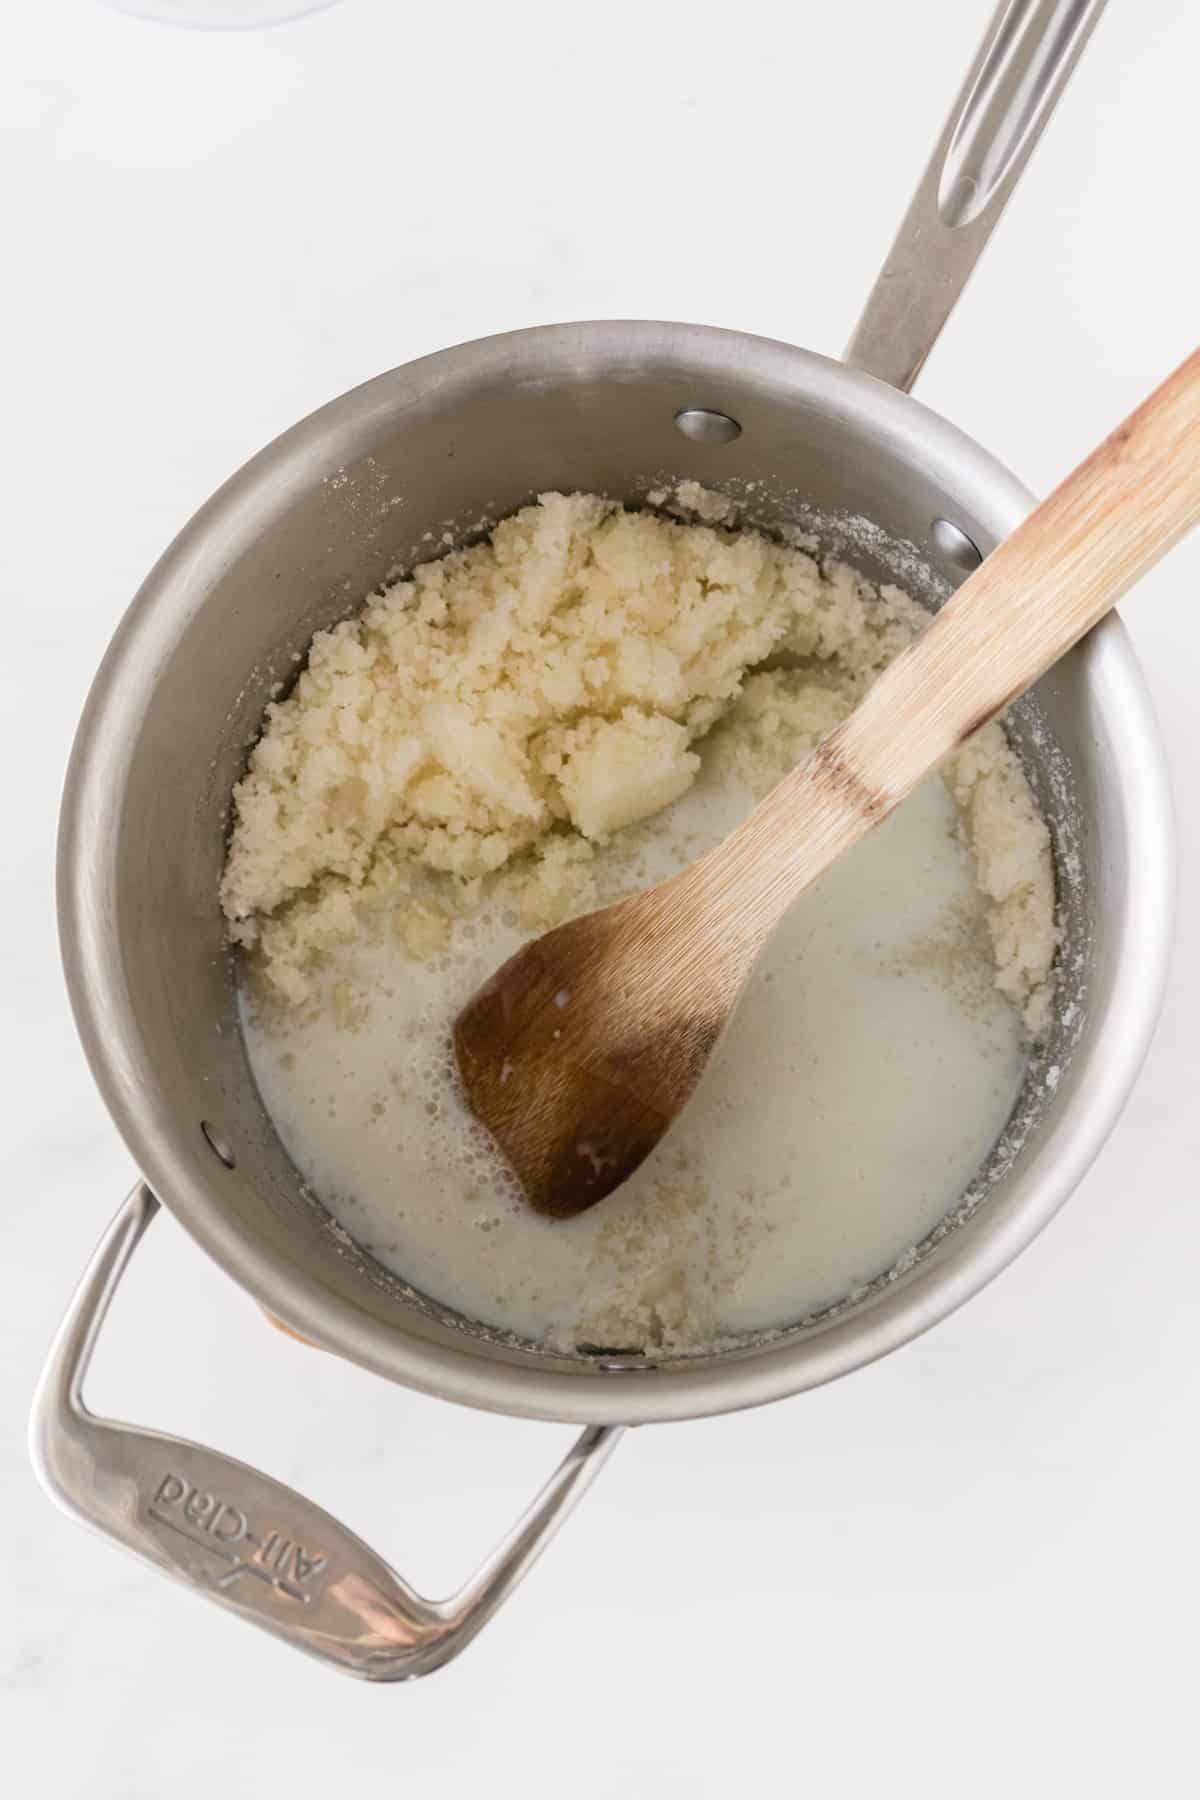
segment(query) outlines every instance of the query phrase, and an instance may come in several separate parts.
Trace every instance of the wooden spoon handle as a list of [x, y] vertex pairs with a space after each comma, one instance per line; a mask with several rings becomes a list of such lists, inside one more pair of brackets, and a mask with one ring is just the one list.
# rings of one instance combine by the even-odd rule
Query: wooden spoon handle
[[675, 880], [691, 887], [728, 934], [734, 911], [744, 951], [751, 955], [792, 901], [976, 730], [1023, 692], [1100, 619], [1200, 516], [1200, 356], [1197, 350], [982, 563], [916, 641], [884, 673], [852, 715], [770, 794], [723, 844]]
[[1026, 689], [1088, 631], [1200, 516], [1200, 357], [1197, 350], [984, 561], [912, 647], [896, 660], [843, 728], [841, 757], [863, 785], [893, 807], [921, 778]]

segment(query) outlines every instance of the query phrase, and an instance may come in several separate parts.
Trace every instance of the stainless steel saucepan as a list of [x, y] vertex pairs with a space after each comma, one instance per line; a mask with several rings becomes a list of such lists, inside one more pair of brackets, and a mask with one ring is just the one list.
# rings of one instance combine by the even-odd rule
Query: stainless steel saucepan
[[[61, 823], [59, 891], [63, 956], [78, 1024], [98, 1085], [145, 1178], [117, 1215], [77, 1293], [43, 1378], [34, 1413], [34, 1453], [47, 1488], [65, 1508], [252, 1621], [356, 1674], [389, 1680], [423, 1674], [457, 1654], [504, 1599], [598, 1470], [624, 1425], [689, 1418], [778, 1399], [848, 1372], [904, 1343], [958, 1306], [1025, 1246], [1070, 1193], [1109, 1132], [1139, 1069], [1163, 989], [1173, 888], [1170, 807], [1157, 729], [1122, 625], [1110, 618], [1017, 708], [1011, 728], [1054, 830], [1063, 931], [1060, 1020], [1032, 1067], [1015, 1123], [971, 1199], [922, 1246], [914, 1262], [825, 1314], [734, 1350], [655, 1363], [652, 1357], [567, 1357], [509, 1341], [411, 1291], [354, 1248], [306, 1193], [262, 1106], [248, 1068], [217, 897], [230, 795], [270, 694], [311, 639], [395, 569], [552, 489], [601, 491], [635, 505], [665, 480], [687, 478], [742, 496], [745, 516], [767, 528], [801, 521], [877, 578], [898, 579], [934, 603], [1027, 512], [1032, 497], [980, 447], [906, 394], [1007, 199], [1101, 9], [1102, 0], [1013, 0], [1000, 7], [842, 362], [735, 332], [663, 323], [607, 322], [546, 327], [466, 344], [376, 378], [299, 423], [238, 472], [189, 523], [149, 577], [117, 632], [89, 697], [71, 762]], [[448, 1603], [425, 1602], [341, 1523], [271, 1478], [205, 1447], [92, 1417], [80, 1397], [87, 1363], [114, 1289], [159, 1200], [238, 1283], [295, 1332], [384, 1376], [467, 1405], [587, 1427], [549, 1485], [489, 1563]]]

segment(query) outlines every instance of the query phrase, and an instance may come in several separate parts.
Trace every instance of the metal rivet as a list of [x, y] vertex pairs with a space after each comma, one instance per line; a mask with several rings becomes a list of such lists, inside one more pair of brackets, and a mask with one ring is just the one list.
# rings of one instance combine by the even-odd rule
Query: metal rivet
[[971, 538], [957, 526], [943, 517], [933, 519], [931, 533], [934, 545], [944, 558], [955, 568], [965, 573], [969, 573], [979, 566], [983, 559], [983, 554]]
[[233, 1169], [237, 1165], [234, 1153], [220, 1133], [207, 1121], [201, 1120], [200, 1125], [201, 1131], [210, 1148], [226, 1168]]
[[693, 441], [708, 444], [728, 444], [741, 435], [742, 427], [735, 419], [723, 413], [701, 408], [688, 408], [678, 412], [674, 419], [675, 426], [682, 434]]

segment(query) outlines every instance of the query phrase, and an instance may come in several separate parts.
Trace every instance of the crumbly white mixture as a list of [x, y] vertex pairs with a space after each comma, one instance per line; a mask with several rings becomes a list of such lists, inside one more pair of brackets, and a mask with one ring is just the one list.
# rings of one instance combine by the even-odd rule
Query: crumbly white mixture
[[[354, 938], [364, 912], [389, 905], [401, 941], [418, 957], [441, 947], [449, 930], [446, 910], [477, 905], [485, 887], [501, 886], [526, 928], [542, 927], [595, 901], [590, 865], [595, 845], [658, 811], [689, 789], [700, 762], [693, 746], [736, 706], [742, 729], [728, 740], [744, 781], [761, 792], [765, 771], [784, 773], [770, 745], [792, 743], [797, 707], [832, 727], [927, 620], [924, 611], [897, 587], [874, 588], [848, 567], [731, 526], [731, 502], [680, 488], [675, 501], [715, 521], [697, 525], [623, 509], [596, 496], [550, 494], [498, 525], [489, 541], [428, 564], [370, 601], [358, 616], [316, 636], [293, 694], [268, 706], [264, 730], [234, 795], [235, 820], [221, 896], [235, 941], [257, 947], [267, 982], [289, 1004], [309, 1001], [321, 953]], [[999, 726], [989, 725], [956, 757], [944, 773], [977, 864], [1000, 989], [1017, 1005], [1033, 1035], [1047, 1025], [1055, 934], [1050, 840], [1021, 767]], [[454, 878], [429, 895], [428, 872]], [[790, 665], [750, 673], [769, 659]]]

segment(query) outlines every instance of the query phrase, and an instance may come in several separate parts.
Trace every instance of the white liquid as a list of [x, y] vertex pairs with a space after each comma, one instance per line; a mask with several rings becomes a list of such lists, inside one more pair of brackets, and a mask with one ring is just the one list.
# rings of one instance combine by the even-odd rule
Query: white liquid
[[[350, 986], [370, 1002], [364, 1023], [339, 1029], [332, 1002], [316, 1018], [268, 1028], [247, 1015], [246, 1038], [262, 1096], [299, 1171], [360, 1245], [415, 1287], [480, 1322], [555, 1345], [695, 1347], [735, 1334], [789, 1324], [883, 1274], [955, 1205], [1002, 1131], [1018, 1091], [1024, 1060], [1016, 1012], [995, 990], [970, 857], [955, 832], [956, 812], [940, 780], [931, 781], [803, 898], [772, 941], [691, 1105], [665, 1141], [621, 1190], [574, 1221], [543, 1220], [516, 1195], [465, 1116], [447, 1075], [447, 1036], [454, 1013], [523, 936], [486, 915], [457, 928], [449, 957], [415, 963], [386, 931], [336, 954], [323, 978], [328, 995]], [[740, 817], [748, 797], [705, 778], [647, 832], [641, 849], [609, 871], [613, 891], [634, 891], [695, 855]]]

